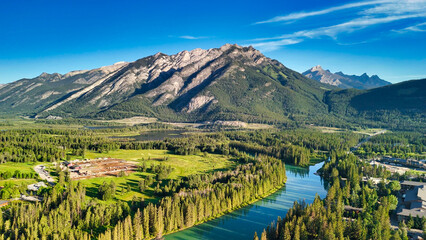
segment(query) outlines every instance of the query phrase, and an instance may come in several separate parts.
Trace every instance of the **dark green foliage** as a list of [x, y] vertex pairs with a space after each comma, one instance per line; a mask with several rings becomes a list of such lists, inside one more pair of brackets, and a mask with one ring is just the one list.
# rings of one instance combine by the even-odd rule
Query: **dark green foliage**
[[96, 234], [100, 231], [104, 231], [105, 226], [114, 225], [121, 220], [126, 218], [130, 212], [128, 205], [124, 203], [106, 204], [98, 204], [94, 202], [87, 202], [85, 199], [85, 188], [80, 184], [75, 185], [72, 181], [66, 186], [58, 184], [45, 193], [43, 202], [34, 204], [20, 203], [13, 203], [8, 206], [8, 214], [0, 215], [0, 239], [90, 239], [92, 234]]
[[[105, 233], [100, 235], [98, 239], [108, 239], [113, 238], [117, 231], [123, 233], [129, 230], [129, 239], [138, 239], [134, 236], [140, 236], [151, 237], [160, 236], [165, 233], [186, 228], [205, 220], [219, 215], [237, 208], [243, 204], [251, 201], [257, 197], [263, 195], [271, 190], [275, 184], [282, 184], [286, 179], [284, 165], [279, 161], [275, 159], [267, 157], [259, 157], [258, 159], [246, 164], [239, 165], [236, 169], [228, 171], [201, 175], [194, 175], [183, 181], [169, 183], [163, 190], [167, 190], [169, 185], [173, 189], [178, 186], [173, 192], [173, 196], [164, 197], [157, 205], [150, 204], [141, 211], [137, 212], [134, 217], [125, 220], [119, 223], [112, 229], [108, 229]], [[137, 230], [130, 227], [126, 227], [126, 220], [128, 223], [136, 221], [144, 223], [142, 227]]]
[[349, 122], [369, 126], [383, 127], [385, 128], [410, 130], [417, 128], [425, 132], [424, 123], [426, 116], [426, 107], [424, 103], [426, 102], [426, 95], [424, 89], [426, 89], [426, 79], [403, 82], [369, 90], [360, 90], [350, 89], [328, 92], [325, 96], [325, 102], [329, 107], [331, 113], [342, 116]]
[[420, 159], [424, 158], [424, 154], [426, 142], [426, 138], [424, 134], [417, 132], [392, 132], [374, 136], [367, 142], [362, 144], [356, 152], [357, 155], [364, 157], [387, 156], [391, 156], [404, 159], [411, 158]]
[[[333, 153], [330, 161], [326, 163], [321, 170], [322, 176], [332, 184], [328, 191], [327, 196], [323, 201], [317, 196], [312, 204], [308, 205], [303, 202], [301, 203], [296, 202], [283, 219], [278, 218], [277, 223], [272, 223], [266, 230], [265, 239], [271, 240], [280, 239], [381, 239], [397, 239], [402, 237], [406, 237], [406, 232], [391, 231], [390, 226], [389, 211], [395, 208], [394, 196], [387, 191], [378, 195], [374, 187], [372, 188], [366, 183], [361, 181], [363, 175], [371, 177], [385, 177], [390, 175], [385, 170], [359, 161], [354, 155], [339, 154]], [[354, 215], [344, 211], [344, 205], [348, 205], [353, 207], [362, 208], [362, 211]], [[343, 177], [347, 181], [342, 181]]]
[[116, 186], [114, 181], [111, 181], [110, 184], [108, 184], [105, 182], [100, 186], [98, 190], [99, 198], [105, 201], [111, 200], [114, 196], [116, 191]]
[[9, 178], [22, 179], [30, 179], [35, 178], [36, 174], [33, 172], [27, 173], [23, 173], [18, 170], [17, 170], [13, 172], [10, 171], [0, 172], [0, 180], [11, 179]]
[[156, 174], [157, 181], [163, 180], [163, 179], [167, 178], [169, 174], [174, 170], [172, 169], [174, 168], [161, 165], [156, 165], [151, 168], [151, 171]]

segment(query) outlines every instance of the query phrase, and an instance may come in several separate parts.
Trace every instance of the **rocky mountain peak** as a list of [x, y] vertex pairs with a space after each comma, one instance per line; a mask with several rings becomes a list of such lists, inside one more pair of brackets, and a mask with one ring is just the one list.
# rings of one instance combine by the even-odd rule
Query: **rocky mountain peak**
[[390, 84], [390, 83], [385, 81], [381, 79], [376, 75], [370, 77], [365, 73], [359, 76], [355, 75], [347, 75], [340, 71], [338, 72], [332, 73], [328, 70], [323, 70], [321, 66], [318, 65], [303, 73], [307, 77], [321, 82], [327, 84], [335, 86], [342, 88], [349, 88], [366, 89], [383, 86]]
[[43, 72], [37, 77], [46, 77], [50, 75], [50, 74], [47, 73], [47, 72]]
[[320, 65], [316, 65], [318, 66], [315, 66], [310, 69], [312, 72], [317, 71], [317, 72], [321, 71], [325, 71], [324, 70]]
[[[84, 109], [80, 114], [111, 108], [116, 105], [129, 101], [136, 101], [138, 105], [147, 104], [145, 109], [159, 106], [183, 113], [190, 113], [216, 107], [224, 92], [234, 88], [225, 87], [222, 91], [221, 85], [252, 86], [247, 91], [251, 90], [255, 91], [247, 95], [247, 99], [253, 96], [254, 92], [265, 91], [262, 95], [263, 98], [268, 98], [279, 90], [271, 87], [271, 80], [280, 76], [284, 78], [291, 78], [292, 72], [277, 61], [265, 57], [262, 53], [251, 46], [242, 46], [235, 44], [226, 44], [218, 48], [186, 50], [170, 55], [159, 52], [132, 62], [121, 62], [91, 70], [80, 70], [57, 76], [53, 78], [51, 74], [44, 73], [37, 81], [29, 82], [26, 87], [21, 89], [22, 94], [15, 91], [14, 97], [9, 98], [8, 105], [19, 106], [33, 104], [38, 106], [37, 111], [41, 114], [49, 114], [58, 113], [73, 106], [78, 106]], [[264, 78], [269, 72], [273, 72], [273, 76]], [[37, 102], [30, 103], [30, 99], [38, 98]], [[46, 84], [56, 81], [53, 85]], [[258, 79], [263, 79], [261, 85]], [[283, 83], [275, 82], [277, 86]], [[246, 95], [245, 90], [240, 95]], [[249, 80], [254, 82], [246, 84]]]

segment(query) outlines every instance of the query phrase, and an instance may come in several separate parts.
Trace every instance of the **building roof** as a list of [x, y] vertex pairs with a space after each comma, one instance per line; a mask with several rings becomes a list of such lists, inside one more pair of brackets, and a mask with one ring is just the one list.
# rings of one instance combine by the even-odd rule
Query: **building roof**
[[396, 214], [399, 216], [405, 216], [407, 217], [411, 215], [413, 217], [414, 217], [418, 216], [419, 218], [426, 217], [426, 211], [423, 209], [404, 209], [400, 212]]
[[400, 183], [401, 185], [412, 186], [422, 186], [426, 185], [426, 182], [422, 182], [410, 181], [404, 181]]
[[410, 209], [415, 209], [424, 207], [423, 206], [423, 202], [417, 201], [415, 201], [410, 204]]
[[406, 192], [406, 196], [404, 201], [406, 202], [415, 201], [426, 201], [426, 186], [417, 186], [413, 188], [413, 189]]
[[33, 191], [37, 191], [42, 187], [47, 187], [47, 185], [43, 182], [39, 182], [37, 183], [28, 185], [27, 188], [29, 190]]
[[4, 200], [0, 200], [0, 205], [7, 204], [9, 201]]

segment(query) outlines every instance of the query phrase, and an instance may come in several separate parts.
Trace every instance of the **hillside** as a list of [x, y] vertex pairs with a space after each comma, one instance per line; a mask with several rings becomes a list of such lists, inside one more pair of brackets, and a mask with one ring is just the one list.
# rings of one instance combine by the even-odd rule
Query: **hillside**
[[67, 99], [71, 96], [81, 91], [84, 87], [92, 86], [112, 73], [123, 67], [127, 63], [118, 63], [113, 65], [92, 70], [73, 71], [63, 75], [56, 73], [51, 74], [43, 73], [39, 76], [31, 79], [23, 79], [7, 84], [0, 86], [0, 113], [33, 114], [46, 109], [46, 107], [63, 99]]
[[384, 125], [388, 124], [393, 125], [405, 124], [406, 125], [423, 125], [426, 118], [426, 94], [424, 90], [426, 89], [426, 78], [419, 80], [415, 80], [407, 81], [378, 88], [367, 90], [358, 90], [354, 89], [336, 90], [326, 93], [325, 102], [329, 107], [329, 111], [334, 114], [347, 117], [348, 121], [358, 121], [368, 120], [380, 123]]
[[364, 89], [368, 89], [385, 86], [391, 84], [391, 83], [381, 79], [376, 75], [369, 76], [365, 73], [359, 76], [355, 75], [347, 75], [341, 72], [332, 73], [328, 70], [324, 70], [321, 66], [318, 65], [304, 72], [303, 75], [307, 77], [318, 81], [322, 83], [327, 84], [341, 88], [345, 89], [349, 88]]
[[[165, 121], [185, 122], [225, 120], [236, 120], [248, 122], [284, 123], [302, 124], [309, 123], [347, 127], [357, 123], [370, 126], [404, 124], [420, 126], [425, 117], [425, 80], [410, 81], [367, 90], [348, 89], [340, 90], [335, 87], [308, 78], [286, 67], [278, 61], [266, 57], [254, 48], [227, 44], [219, 48], [184, 51], [171, 55], [160, 53], [131, 62], [121, 62], [113, 65], [91, 70], [74, 71], [63, 75], [56, 73], [50, 74], [44, 73], [34, 79], [23, 79], [0, 87], [0, 113], [29, 116], [39, 118], [54, 116], [78, 118], [115, 119], [137, 116], [152, 117]], [[317, 66], [317, 72], [328, 72]]]
[[10, 84], [6, 91], [0, 91], [0, 109], [5, 112], [35, 115], [42, 117], [50, 115], [79, 117], [118, 118], [142, 115], [167, 120], [191, 121], [210, 120], [233, 120], [237, 119], [247, 121], [284, 121], [291, 115], [301, 115], [305, 116], [326, 113], [328, 108], [322, 101], [326, 86], [287, 68], [279, 62], [266, 57], [254, 48], [228, 44], [221, 47], [207, 50], [197, 49], [190, 51], [183, 51], [172, 56], [160, 53], [129, 63], [122, 63], [89, 71], [76, 71], [64, 75], [56, 74], [45, 74], [33, 79], [24, 79]]

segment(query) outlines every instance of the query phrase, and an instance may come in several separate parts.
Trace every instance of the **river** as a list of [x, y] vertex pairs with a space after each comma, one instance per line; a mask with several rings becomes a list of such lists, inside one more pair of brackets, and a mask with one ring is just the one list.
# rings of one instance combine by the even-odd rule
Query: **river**
[[255, 231], [260, 235], [264, 228], [272, 222], [276, 220], [278, 216], [284, 217], [289, 208], [293, 205], [294, 201], [304, 199], [308, 203], [312, 203], [317, 193], [321, 198], [325, 197], [327, 193], [321, 178], [314, 174], [317, 170], [321, 168], [324, 163], [322, 162], [308, 168], [303, 168], [287, 165], [286, 166], [287, 181], [285, 186], [273, 194], [252, 204], [215, 219], [188, 229], [165, 236], [165, 240], [227, 240], [231, 239], [236, 240], [243, 239], [247, 240], [252, 239]]

